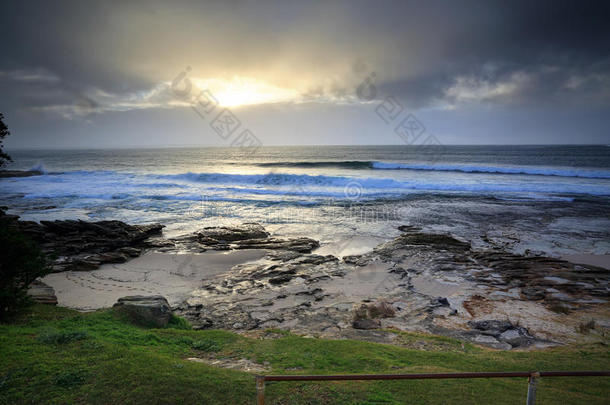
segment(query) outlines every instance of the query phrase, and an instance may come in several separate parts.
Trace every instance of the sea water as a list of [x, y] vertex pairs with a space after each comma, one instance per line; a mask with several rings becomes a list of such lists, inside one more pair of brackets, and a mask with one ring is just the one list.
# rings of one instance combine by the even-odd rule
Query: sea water
[[514, 251], [539, 250], [554, 255], [579, 252], [605, 254], [610, 253], [610, 146], [446, 146], [432, 150], [414, 146], [337, 146], [237, 148], [177, 148], [155, 149], [14, 151], [12, 169], [41, 169], [45, 175], [0, 180], [0, 203], [27, 220], [79, 219], [90, 220], [116, 219], [132, 223], [160, 222], [166, 226], [165, 235], [174, 236], [192, 232], [203, 226], [228, 225], [246, 222], [260, 222], [276, 234], [287, 236], [305, 235], [321, 240], [323, 244], [346, 243], [355, 238], [387, 239], [398, 234], [396, 227], [403, 224], [418, 226], [428, 231], [450, 233], [486, 247], [491, 243]]

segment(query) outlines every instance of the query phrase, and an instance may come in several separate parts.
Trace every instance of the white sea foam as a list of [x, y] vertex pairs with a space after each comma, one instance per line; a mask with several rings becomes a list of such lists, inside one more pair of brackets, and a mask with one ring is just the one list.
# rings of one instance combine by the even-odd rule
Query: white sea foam
[[43, 164], [42, 163], [38, 163], [29, 169], [31, 171], [36, 171], [40, 172], [44, 174], [47, 174], [47, 172]]
[[141, 174], [104, 171], [80, 171], [21, 178], [3, 185], [7, 192], [22, 195], [26, 198], [78, 198], [112, 200], [133, 198], [146, 199], [195, 201], [203, 195], [230, 198], [254, 197], [264, 195], [281, 197], [292, 196], [347, 199], [355, 193], [356, 197], [370, 199], [396, 197], [414, 192], [445, 193], [462, 193], [488, 195], [496, 195], [500, 193], [524, 193], [561, 196], [567, 194], [602, 196], [610, 196], [610, 182], [603, 179], [556, 178], [552, 181], [529, 178], [499, 178], [493, 181], [470, 178], [463, 174], [457, 176], [401, 176], [396, 178], [311, 175], [280, 173], [258, 174], [194, 173], [170, 174]]
[[579, 168], [560, 168], [550, 167], [518, 166], [473, 165], [451, 164], [423, 164], [403, 163], [381, 162], [372, 162], [372, 168], [379, 170], [414, 170], [437, 171], [449, 171], [471, 173], [523, 174], [528, 175], [554, 176], [567, 177], [592, 178], [610, 179], [610, 171], [601, 169], [600, 170]]

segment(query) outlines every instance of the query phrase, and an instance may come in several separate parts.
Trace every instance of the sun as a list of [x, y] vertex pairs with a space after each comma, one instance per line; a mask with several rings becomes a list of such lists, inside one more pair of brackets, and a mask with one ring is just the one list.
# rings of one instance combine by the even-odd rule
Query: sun
[[235, 76], [230, 79], [210, 78], [203, 79], [197, 78], [192, 79], [193, 84], [200, 90], [208, 89], [218, 101], [220, 106], [227, 107], [236, 107], [250, 105], [286, 102], [297, 99], [299, 95], [297, 91], [290, 89], [282, 88], [258, 79], [246, 77]]

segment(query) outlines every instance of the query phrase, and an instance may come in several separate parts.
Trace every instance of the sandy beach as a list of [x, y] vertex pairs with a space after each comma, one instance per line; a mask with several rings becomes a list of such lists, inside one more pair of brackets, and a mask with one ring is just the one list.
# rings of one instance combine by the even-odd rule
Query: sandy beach
[[228, 272], [233, 266], [259, 259], [265, 255], [265, 251], [255, 250], [242, 251], [218, 252], [207, 252], [196, 254], [184, 254], [149, 252], [126, 263], [102, 265], [99, 269], [87, 272], [79, 271], [69, 271], [47, 275], [41, 281], [54, 288], [58, 301], [58, 305], [85, 311], [93, 310], [112, 306], [121, 297], [129, 295], [164, 295], [172, 305], [177, 305], [189, 296], [191, 292], [200, 287], [205, 280]]

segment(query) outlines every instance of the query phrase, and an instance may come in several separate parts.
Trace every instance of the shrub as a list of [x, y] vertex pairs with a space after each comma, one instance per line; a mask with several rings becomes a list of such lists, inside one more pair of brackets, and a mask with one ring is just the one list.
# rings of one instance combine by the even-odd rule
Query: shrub
[[3, 121], [4, 117], [2, 113], [0, 113], [0, 167], [4, 166], [8, 163], [13, 161], [10, 156], [4, 152], [3, 147], [3, 140], [6, 136], [10, 135], [8, 128]]
[[2, 218], [3, 211], [0, 215], [0, 320], [5, 318], [9, 314], [30, 302], [27, 292], [28, 286], [37, 278], [49, 273], [46, 259], [37, 244], [21, 233], [7, 221]]
[[84, 331], [59, 331], [54, 329], [50, 329], [43, 332], [38, 336], [38, 341], [48, 344], [63, 344], [85, 339], [88, 337], [87, 333]]
[[104, 348], [104, 345], [98, 341], [94, 340], [90, 340], [88, 341], [83, 343], [82, 347], [85, 349], [96, 351]]
[[383, 301], [379, 301], [374, 303], [368, 304], [363, 304], [355, 310], [354, 315], [354, 321], [369, 319], [387, 318], [395, 316], [395, 311], [392, 306], [388, 303]]
[[586, 322], [582, 322], [576, 327], [576, 331], [582, 334], [588, 334], [591, 330], [595, 329], [596, 325], [595, 320], [591, 319], [590, 321]]
[[569, 314], [570, 312], [570, 307], [563, 303], [559, 302], [554, 302], [550, 304], [549, 309], [554, 312], [560, 314]]
[[172, 314], [167, 326], [169, 328], [187, 330], [191, 330], [192, 328], [191, 324], [185, 319]]
[[76, 370], [72, 371], [65, 371], [58, 374], [55, 378], [55, 384], [61, 387], [66, 388], [70, 388], [75, 386], [82, 385], [86, 380], [88, 376], [87, 372], [83, 370]]
[[221, 348], [220, 344], [218, 342], [208, 339], [203, 340], [196, 341], [191, 345], [194, 349], [206, 352], [216, 352], [220, 350]]
[[187, 336], [179, 336], [173, 340], [174, 343], [179, 345], [192, 346], [193, 344], [193, 339]]
[[7, 387], [8, 383], [15, 371], [14, 368], [13, 370], [9, 370], [8, 373], [1, 377], [0, 378], [0, 390], [2, 390], [6, 385]]

